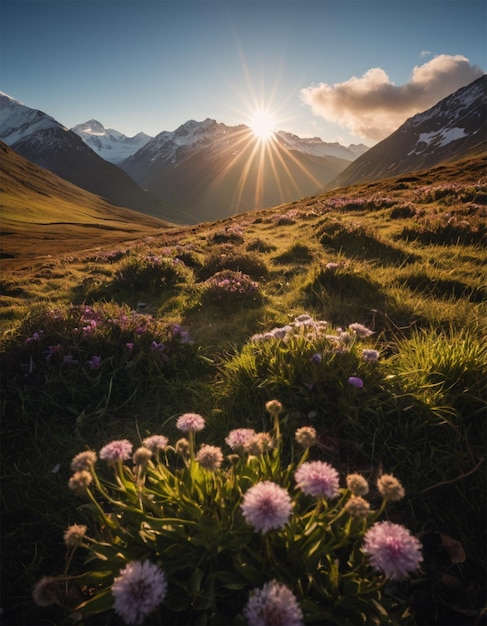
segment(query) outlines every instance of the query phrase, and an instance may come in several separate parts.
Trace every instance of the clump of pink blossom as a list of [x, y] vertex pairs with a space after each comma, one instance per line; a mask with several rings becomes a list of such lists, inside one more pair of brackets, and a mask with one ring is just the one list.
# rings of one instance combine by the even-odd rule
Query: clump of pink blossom
[[291, 514], [292, 510], [291, 498], [286, 490], [275, 483], [270, 481], [264, 481], [256, 484], [248, 489], [244, 496], [243, 502], [241, 506], [242, 513], [247, 523], [254, 527], [255, 531], [265, 533], [272, 529], [276, 529], [283, 528], [287, 523]]

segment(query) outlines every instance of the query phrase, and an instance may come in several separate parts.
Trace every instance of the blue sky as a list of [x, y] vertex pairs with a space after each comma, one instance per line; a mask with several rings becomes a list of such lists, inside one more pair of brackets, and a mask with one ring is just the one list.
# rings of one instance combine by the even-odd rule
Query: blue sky
[[209, 117], [230, 125], [247, 123], [256, 107], [267, 108], [277, 119], [277, 127], [305, 137], [316, 136], [346, 144], [364, 142], [371, 145], [385, 136], [415, 112], [424, 110], [459, 87], [467, 84], [487, 70], [486, 36], [487, 4], [483, 0], [72, 0], [0, 0], [0, 90], [34, 108], [41, 109], [69, 128], [93, 118], [130, 136], [142, 130], [153, 136], [164, 130], [173, 130], [189, 119], [202, 120]]

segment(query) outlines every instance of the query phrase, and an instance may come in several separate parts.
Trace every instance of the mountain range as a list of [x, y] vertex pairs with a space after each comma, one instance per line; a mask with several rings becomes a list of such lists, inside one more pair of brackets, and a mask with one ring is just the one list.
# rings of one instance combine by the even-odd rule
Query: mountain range
[[190, 120], [173, 132], [162, 132], [133, 155], [119, 164], [139, 185], [163, 197], [166, 201], [187, 213], [197, 215], [200, 221], [213, 221], [250, 210], [263, 208], [295, 200], [314, 193], [321, 186], [331, 180], [349, 164], [350, 160], [326, 154], [324, 141], [320, 155], [316, 143], [299, 140], [290, 134], [278, 133], [267, 143], [261, 143], [245, 124], [231, 127], [207, 118], [202, 122]]
[[164, 131], [152, 138], [140, 133], [130, 138], [92, 119], [69, 130], [45, 113], [30, 108], [7, 95], [0, 93], [0, 139], [30, 161], [103, 198], [113, 204], [135, 210], [175, 224], [190, 224], [221, 219], [240, 213], [296, 200], [327, 190], [415, 171], [486, 150], [487, 74], [460, 89], [427, 110], [410, 118], [390, 136], [369, 149], [362, 144], [345, 147], [315, 138], [304, 139], [283, 131], [277, 131], [269, 143], [260, 143], [246, 125], [228, 126], [211, 119], [200, 122], [190, 120], [173, 131]]
[[184, 218], [157, 196], [143, 189], [125, 172], [115, 165], [100, 157], [76, 134], [45, 113], [31, 108], [5, 94], [0, 92], [0, 139], [25, 158], [65, 179], [81, 188], [104, 198], [115, 205], [133, 209], [162, 219], [177, 222], [186, 222]]

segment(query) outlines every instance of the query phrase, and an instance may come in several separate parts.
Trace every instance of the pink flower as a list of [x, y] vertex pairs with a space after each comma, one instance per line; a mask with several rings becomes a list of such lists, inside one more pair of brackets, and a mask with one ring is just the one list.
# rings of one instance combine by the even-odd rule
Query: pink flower
[[241, 428], [230, 431], [229, 435], [226, 437], [225, 442], [234, 450], [239, 449], [243, 449], [245, 446], [256, 434], [254, 429], [246, 428]]
[[363, 358], [367, 361], [377, 361], [379, 357], [379, 353], [377, 350], [369, 349], [364, 349], [363, 348], [362, 353]]
[[418, 568], [423, 559], [421, 553], [421, 544], [404, 526], [386, 521], [376, 523], [365, 533], [363, 552], [368, 555], [371, 565], [377, 570], [382, 571], [389, 579], [401, 579]]
[[243, 515], [247, 523], [254, 527], [255, 531], [260, 531], [265, 533], [271, 529], [281, 528], [285, 526], [291, 514], [292, 510], [291, 499], [287, 491], [275, 483], [268, 481], [264, 481], [258, 483], [250, 488], [245, 494], [241, 508]]
[[302, 464], [294, 474], [297, 485], [305, 494], [318, 497], [336, 498], [339, 494], [339, 476], [337, 471], [329, 464], [321, 461], [310, 461]]
[[130, 458], [133, 446], [131, 442], [125, 439], [126, 440], [115, 440], [106, 445], [100, 450], [99, 455], [101, 459], [111, 464], [121, 461], [126, 460]]
[[349, 325], [349, 329], [353, 331], [358, 337], [363, 338], [364, 338], [373, 334], [374, 334], [374, 332], [363, 325], [359, 323], [354, 323]]
[[249, 626], [300, 626], [304, 624], [302, 611], [296, 598], [289, 588], [275, 580], [265, 583], [261, 589], [255, 589], [243, 611], [246, 621]]
[[164, 572], [155, 565], [149, 561], [132, 561], [120, 572], [120, 576], [115, 579], [112, 586], [112, 593], [115, 599], [113, 607], [116, 613], [121, 616], [126, 624], [141, 624], [149, 614], [151, 614], [164, 599], [167, 591], [167, 582]]
[[177, 418], [176, 427], [180, 430], [184, 432], [194, 432], [202, 430], [205, 426], [205, 420], [201, 415], [193, 413], [186, 413]]
[[196, 459], [201, 466], [202, 467], [211, 471], [214, 471], [220, 467], [223, 461], [223, 456], [221, 448], [215, 446], [207, 445], [203, 445], [197, 453], [196, 455]]
[[143, 440], [143, 446], [149, 449], [152, 453], [156, 453], [158, 450], [162, 450], [166, 448], [168, 442], [168, 438], [164, 436], [160, 435], [153, 435]]

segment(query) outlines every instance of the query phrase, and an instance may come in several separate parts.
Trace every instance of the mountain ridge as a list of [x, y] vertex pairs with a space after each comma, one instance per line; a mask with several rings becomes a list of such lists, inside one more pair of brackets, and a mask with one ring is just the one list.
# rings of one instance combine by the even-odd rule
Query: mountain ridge
[[370, 149], [354, 161], [333, 180], [322, 188], [327, 190], [402, 174], [434, 166], [442, 162], [458, 159], [471, 154], [478, 154], [487, 149], [487, 73], [471, 83], [446, 97], [429, 109], [408, 119], [393, 133]]
[[58, 175], [81, 188], [105, 198], [114, 205], [128, 208], [169, 221], [184, 222], [179, 212], [175, 210], [155, 195], [142, 189], [128, 174], [115, 165], [105, 160], [97, 154], [76, 134], [45, 113], [29, 107], [1, 92], [0, 97], [0, 139], [26, 159]]

